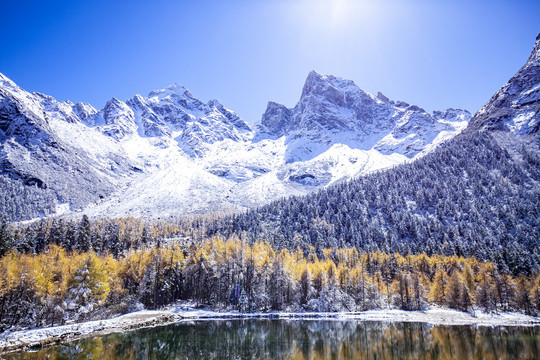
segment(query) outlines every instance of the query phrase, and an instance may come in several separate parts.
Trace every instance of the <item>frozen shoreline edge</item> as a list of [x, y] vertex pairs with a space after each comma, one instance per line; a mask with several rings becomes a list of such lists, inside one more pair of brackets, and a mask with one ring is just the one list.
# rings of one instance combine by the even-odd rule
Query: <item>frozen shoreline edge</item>
[[377, 321], [388, 322], [418, 322], [433, 325], [513, 326], [540, 326], [540, 318], [519, 313], [511, 313], [487, 314], [479, 311], [474, 314], [436, 307], [432, 307], [425, 311], [385, 310], [372, 310], [361, 312], [338, 312], [334, 313], [320, 312], [272, 312], [256, 313], [224, 312], [208, 310], [200, 310], [193, 307], [180, 305], [168, 307], [162, 310], [147, 310], [139, 311], [104, 320], [98, 320], [46, 328], [37, 328], [0, 334], [0, 355], [6, 353], [33, 347], [38, 347], [62, 343], [90, 337], [118, 333], [144, 328], [168, 325], [175, 323], [198, 321], [221, 320], [278, 319], [289, 320]]

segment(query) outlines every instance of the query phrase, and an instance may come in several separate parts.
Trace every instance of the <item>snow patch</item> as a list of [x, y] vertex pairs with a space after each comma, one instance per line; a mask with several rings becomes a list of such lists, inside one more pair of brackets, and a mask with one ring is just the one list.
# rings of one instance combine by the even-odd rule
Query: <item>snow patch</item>
[[533, 111], [528, 112], [519, 114], [510, 121], [507, 122], [507, 126], [512, 132], [519, 133], [527, 133], [523, 130], [528, 130], [535, 127], [539, 123], [540, 119], [534, 117], [536, 113], [537, 112]]
[[57, 203], [56, 206], [55, 211], [56, 215], [63, 215], [69, 213], [71, 210], [71, 204], [69, 203]]

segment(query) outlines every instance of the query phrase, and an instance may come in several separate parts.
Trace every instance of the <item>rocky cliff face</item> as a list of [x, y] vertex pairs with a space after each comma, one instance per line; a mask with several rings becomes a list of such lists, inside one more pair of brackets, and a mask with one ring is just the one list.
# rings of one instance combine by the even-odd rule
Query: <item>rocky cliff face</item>
[[[99, 201], [112, 193], [117, 179], [107, 169], [113, 162], [118, 170], [116, 177], [129, 173], [130, 166], [120, 153], [108, 153], [104, 151], [97, 157], [72, 145], [75, 139], [65, 138], [60, 134], [59, 121], [67, 127], [82, 125], [77, 112], [84, 112], [84, 106], [76, 107], [72, 102], [58, 102], [51, 97], [39, 93], [29, 94], [4, 76], [0, 75], [0, 169], [2, 178], [27, 186], [37, 187], [55, 195], [59, 204], [68, 203], [74, 209], [80, 209], [90, 203]], [[85, 113], [92, 113], [92, 110], [87, 107]]]
[[508, 131], [518, 134], [538, 134], [540, 127], [540, 33], [537, 37], [533, 50], [528, 60], [522, 68], [499, 90], [492, 97], [474, 116], [469, 127], [471, 130], [480, 129], [502, 130]]
[[456, 134], [470, 118], [471, 114], [465, 110], [450, 109], [443, 112], [428, 113], [420, 107], [401, 102], [393, 102], [383, 95], [374, 96], [362, 90], [352, 81], [311, 71], [305, 83], [300, 100], [294, 108], [289, 109], [282, 105], [270, 102], [258, 127], [260, 132], [274, 138], [285, 136], [288, 149], [286, 161], [291, 162], [307, 160], [317, 156], [337, 143], [342, 143], [354, 148], [365, 150], [375, 149], [386, 155], [398, 153], [411, 158], [422, 152], [433, 142], [438, 143], [436, 137], [443, 133]]

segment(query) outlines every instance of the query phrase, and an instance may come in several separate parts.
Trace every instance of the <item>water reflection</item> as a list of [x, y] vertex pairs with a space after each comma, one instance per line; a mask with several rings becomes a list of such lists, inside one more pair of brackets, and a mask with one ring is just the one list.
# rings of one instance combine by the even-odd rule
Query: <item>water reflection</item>
[[178, 324], [83, 340], [67, 344], [46, 348], [41, 351], [11, 354], [5, 359], [201, 359], [536, 359], [540, 358], [540, 328], [510, 327], [437, 326], [415, 323], [398, 323], [338, 321], [233, 320], [229, 321], [222, 320]]

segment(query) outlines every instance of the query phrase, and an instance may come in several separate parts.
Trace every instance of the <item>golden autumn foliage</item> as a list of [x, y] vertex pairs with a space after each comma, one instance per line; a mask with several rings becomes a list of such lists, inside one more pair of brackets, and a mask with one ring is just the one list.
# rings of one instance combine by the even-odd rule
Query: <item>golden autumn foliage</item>
[[0, 319], [11, 317], [9, 307], [20, 303], [46, 307], [40, 315], [31, 315], [54, 323], [66, 318], [65, 314], [79, 306], [102, 307], [132, 301], [141, 302], [147, 307], [158, 307], [177, 300], [192, 300], [216, 306], [229, 306], [233, 304], [243, 310], [296, 309], [309, 309], [328, 297], [337, 304], [327, 303], [324, 308], [333, 311], [337, 309], [360, 310], [384, 306], [395, 306], [405, 309], [419, 309], [430, 303], [465, 310], [480, 308], [487, 310], [516, 309], [532, 313], [540, 310], [540, 276], [536, 275], [529, 279], [499, 273], [494, 264], [464, 257], [420, 254], [405, 256], [380, 252], [360, 253], [355, 249], [325, 249], [319, 254], [314, 249], [276, 250], [267, 242], [248, 243], [235, 238], [226, 239], [218, 237], [196, 243], [171, 244], [132, 250], [117, 258], [92, 252], [66, 252], [61, 246], [53, 245], [37, 255], [9, 252], [0, 259]]

